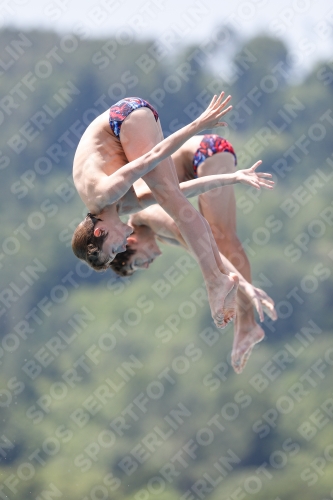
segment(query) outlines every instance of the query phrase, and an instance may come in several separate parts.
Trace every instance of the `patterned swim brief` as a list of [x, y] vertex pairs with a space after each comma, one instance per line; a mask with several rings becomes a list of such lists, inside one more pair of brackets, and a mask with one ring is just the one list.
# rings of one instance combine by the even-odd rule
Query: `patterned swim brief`
[[223, 138], [215, 134], [206, 134], [200, 143], [199, 147], [196, 152], [193, 159], [193, 166], [195, 177], [197, 177], [197, 170], [200, 164], [204, 162], [207, 158], [212, 156], [217, 153], [224, 152], [229, 152], [234, 155], [235, 159], [235, 165], [237, 165], [237, 158], [233, 147], [230, 142]]
[[121, 126], [125, 118], [133, 111], [137, 109], [142, 107], [146, 107], [150, 109], [153, 113], [156, 121], [158, 120], [158, 114], [156, 110], [146, 101], [140, 98], [134, 97], [120, 99], [118, 102], [111, 106], [109, 113], [109, 122], [111, 129], [117, 138], [119, 137]]

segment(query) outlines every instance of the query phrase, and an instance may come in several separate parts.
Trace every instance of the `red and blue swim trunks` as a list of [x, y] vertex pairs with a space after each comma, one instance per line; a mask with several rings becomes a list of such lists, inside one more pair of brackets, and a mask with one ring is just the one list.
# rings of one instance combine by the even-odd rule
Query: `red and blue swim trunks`
[[153, 113], [156, 121], [159, 119], [158, 114], [156, 110], [146, 101], [140, 98], [136, 97], [130, 97], [119, 100], [118, 102], [111, 106], [109, 113], [109, 122], [111, 129], [116, 137], [119, 137], [121, 126], [125, 118], [133, 111], [137, 109], [142, 107], [146, 107], [150, 109]]
[[229, 152], [234, 155], [235, 159], [235, 165], [237, 165], [237, 158], [233, 147], [230, 142], [223, 138], [215, 134], [206, 134], [200, 143], [199, 147], [196, 152], [193, 159], [193, 167], [195, 176], [197, 177], [197, 170], [200, 164], [204, 162], [207, 158], [212, 156], [217, 153], [224, 152]]

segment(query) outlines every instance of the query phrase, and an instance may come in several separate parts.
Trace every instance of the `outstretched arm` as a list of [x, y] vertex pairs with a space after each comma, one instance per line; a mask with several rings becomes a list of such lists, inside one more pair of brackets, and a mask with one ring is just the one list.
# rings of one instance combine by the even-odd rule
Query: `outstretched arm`
[[[272, 177], [272, 175], [268, 173], [257, 173], [256, 168], [263, 162], [259, 161], [248, 169], [243, 170], [239, 170], [233, 173], [212, 175], [190, 180], [180, 183], [180, 189], [187, 198], [193, 197], [201, 194], [213, 189], [232, 184], [241, 183], [255, 187], [259, 189], [263, 187], [270, 189], [274, 187], [274, 182], [268, 179]], [[147, 185], [142, 181], [138, 181], [135, 188], [140, 208], [142, 210], [156, 203], [156, 201]]]
[[256, 168], [262, 163], [261, 159], [248, 169], [240, 170], [233, 173], [225, 174], [220, 174], [202, 177], [181, 183], [180, 187], [183, 193], [187, 197], [192, 197], [206, 192], [212, 189], [237, 183], [243, 183], [260, 189], [262, 187], [272, 189], [274, 185], [274, 182], [267, 179], [272, 177], [272, 175], [268, 173], [257, 173]]
[[219, 97], [215, 96], [208, 107], [198, 118], [188, 125], [177, 131], [156, 145], [151, 151], [131, 162], [125, 165], [109, 176], [103, 177], [97, 187], [100, 210], [106, 206], [117, 202], [126, 193], [136, 180], [145, 175], [155, 168], [159, 163], [173, 153], [185, 142], [191, 137], [203, 130], [225, 125], [226, 124], [220, 120], [233, 106], [226, 107], [232, 97], [230, 95], [223, 101], [224, 93], [222, 92]]

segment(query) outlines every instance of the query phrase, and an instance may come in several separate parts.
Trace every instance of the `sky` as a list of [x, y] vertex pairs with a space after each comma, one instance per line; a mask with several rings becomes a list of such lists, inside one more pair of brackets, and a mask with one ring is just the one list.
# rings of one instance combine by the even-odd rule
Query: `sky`
[[204, 41], [220, 26], [226, 24], [231, 26], [246, 38], [262, 33], [281, 38], [287, 43], [295, 64], [304, 69], [309, 68], [316, 59], [333, 59], [333, 2], [329, 0], [231, 0], [227, 2], [222, 0], [1, 0], [0, 19], [0, 29], [9, 26], [25, 29], [35, 28], [52, 29], [62, 32], [73, 32], [85, 37], [106, 37], [116, 35], [123, 44], [134, 38], [166, 38], [175, 28], [181, 36], [180, 42], [185, 44]]

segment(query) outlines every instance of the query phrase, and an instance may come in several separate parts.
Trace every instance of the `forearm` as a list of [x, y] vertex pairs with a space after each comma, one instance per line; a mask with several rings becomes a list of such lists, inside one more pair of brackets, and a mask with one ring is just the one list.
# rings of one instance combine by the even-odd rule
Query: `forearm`
[[[186, 181], [179, 184], [181, 191], [186, 198], [197, 196], [210, 190], [224, 186], [233, 184], [238, 182], [237, 177], [237, 171], [236, 173], [212, 175]], [[157, 203], [152, 193], [146, 185], [136, 191], [140, 206], [142, 210]]]
[[188, 198], [201, 194], [213, 189], [237, 183], [237, 172], [233, 173], [225, 174], [220, 174], [208, 176], [203, 177], [180, 183], [180, 188], [183, 194]]

